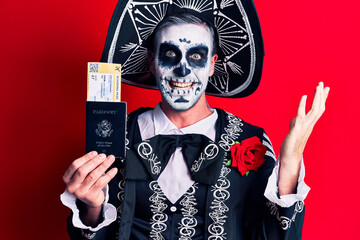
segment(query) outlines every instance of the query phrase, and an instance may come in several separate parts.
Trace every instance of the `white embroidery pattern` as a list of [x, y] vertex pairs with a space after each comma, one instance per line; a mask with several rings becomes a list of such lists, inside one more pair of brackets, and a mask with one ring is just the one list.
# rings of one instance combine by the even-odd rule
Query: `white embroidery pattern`
[[138, 37], [139, 42], [142, 42], [142, 40], [147, 39], [154, 29], [158, 24], [164, 17], [167, 11], [168, 5], [169, 0], [161, 0], [157, 2], [141, 2], [133, 1], [128, 7], [128, 12], [134, 24]]
[[[235, 56], [248, 47], [251, 55], [250, 60], [251, 62], [250, 71], [247, 78], [243, 84], [235, 90], [232, 91], [238, 93], [249, 87], [248, 86], [251, 82], [255, 69], [254, 65], [255, 63], [255, 52], [254, 41], [251, 30], [250, 24], [243, 6], [242, 5], [241, 1], [237, 0], [236, 2], [243, 17], [244, 22], [240, 24], [234, 21], [215, 6], [214, 7], [214, 16], [215, 14], [214, 25], [217, 30], [219, 39], [219, 46], [226, 55], [224, 59], [217, 62], [213, 76], [209, 78], [209, 83], [213, 85], [218, 91], [224, 94], [229, 92], [229, 68], [234, 74], [242, 76], [244, 72], [240, 66], [230, 60]], [[231, 0], [223, 0], [220, 4], [221, 9], [232, 6], [235, 2]], [[240, 25], [244, 23], [244, 26]]]
[[122, 66], [122, 74], [124, 74], [136, 72], [140, 72], [144, 71], [149, 68], [148, 55], [148, 50], [145, 48], [139, 45], [137, 45], [135, 49], [131, 54], [128, 59]]
[[179, 225], [180, 240], [190, 240], [194, 236], [196, 231], [195, 228], [196, 227], [198, 222], [194, 216], [198, 211], [196, 208], [197, 203], [194, 195], [196, 191], [198, 183], [194, 183], [184, 195], [183, 199], [182, 199], [179, 204], [183, 207], [181, 209], [183, 217], [180, 222]]
[[[122, 165], [122, 168], [119, 169], [119, 173], [121, 174], [121, 179], [118, 184], [119, 191], [117, 195], [117, 197], [119, 201], [119, 205], [117, 208], [117, 223], [120, 224], [121, 220], [123, 204], [124, 200], [125, 187], [125, 164], [124, 164], [125, 158], [121, 158], [120, 160], [124, 165]], [[129, 141], [127, 137], [128, 136], [128, 132], [126, 132], [125, 145], [125, 149], [127, 150], [129, 149], [128, 144], [129, 146]], [[116, 237], [118, 240], [119, 236], [119, 232], [116, 233]], [[126, 121], [128, 122], [128, 115]]]
[[[126, 132], [125, 145], [125, 149], [128, 150], [129, 150], [129, 146], [127, 145], [129, 145], [128, 132], [126, 128]], [[126, 123], [130, 122], [129, 121], [129, 117], [130, 116], [126, 115]], [[122, 158], [121, 161], [124, 162], [125, 160], [125, 158]]]
[[263, 135], [264, 139], [261, 143], [267, 147], [267, 151], [266, 151], [265, 155], [271, 157], [275, 162], [276, 160], [276, 158], [275, 153], [272, 146], [270, 139], [268, 137], [264, 131]]
[[138, 154], [144, 159], [148, 160], [150, 163], [151, 170], [152, 174], [159, 175], [161, 171], [161, 162], [158, 158], [153, 152], [153, 148], [151, 146], [148, 142], [143, 142], [138, 146], [137, 150]]
[[220, 4], [220, 8], [223, 9], [227, 7], [232, 6], [234, 4], [234, 0], [223, 0]]
[[203, 13], [201, 12], [212, 10], [212, 1], [206, 0], [174, 0], [174, 4], [178, 6], [180, 8], [184, 8], [191, 9], [200, 13]]
[[229, 113], [227, 113], [227, 118], [229, 122], [228, 126], [224, 129], [226, 133], [222, 134], [220, 138], [222, 139], [219, 142], [219, 146], [223, 148], [225, 151], [229, 151], [231, 146], [235, 144], [236, 139], [240, 136], [240, 132], [244, 131], [240, 128], [243, 126], [242, 120], [239, 118]]
[[154, 193], [153, 194], [149, 199], [151, 203], [150, 205], [151, 211], [153, 214], [152, 218], [150, 221], [151, 227], [150, 238], [156, 240], [160, 240], [164, 239], [164, 238], [161, 233], [167, 229], [166, 221], [168, 220], [168, 216], [164, 212], [168, 206], [163, 202], [167, 199], [166, 198], [156, 180], [150, 182], [149, 187]]
[[83, 229], [81, 229], [81, 235], [86, 238], [89, 239], [93, 239], [95, 237], [96, 233], [85, 233]]
[[116, 42], [119, 36], [117, 34], [120, 30], [120, 26], [125, 12], [127, 12], [132, 21], [135, 30], [138, 38], [138, 43], [129, 43], [121, 47], [120, 51], [123, 52], [129, 51], [133, 51], [127, 60], [123, 63], [122, 70], [122, 74], [143, 72], [149, 70], [148, 52], [147, 48], [141, 46], [142, 42], [150, 36], [154, 29], [158, 24], [164, 17], [167, 11], [168, 5], [171, 0], [158, 0], [160, 1], [149, 3], [151, 2], [145, 2], [129, 1], [129, 2], [118, 24], [117, 28], [111, 47], [108, 58], [108, 62], [112, 62], [115, 51]]
[[118, 170], [121, 175], [121, 179], [118, 184], [119, 190], [117, 197], [120, 203], [117, 209], [117, 214], [118, 212], [117, 219], [118, 223], [120, 223], [121, 219], [123, 203], [124, 199], [125, 181], [125, 170], [126, 169], [122, 168]]
[[[214, 199], [210, 206], [211, 212], [208, 214], [213, 221], [214, 222], [209, 225], [208, 230], [210, 234], [208, 240], [221, 240], [226, 239], [226, 234], [225, 230], [223, 226], [225, 223], [228, 216], [225, 214], [229, 211], [229, 207], [225, 203], [230, 197], [230, 193], [227, 189], [229, 188], [231, 184], [227, 177], [227, 176], [232, 170], [225, 165], [227, 161], [226, 157], [224, 157], [224, 163], [222, 167], [221, 172], [216, 184], [212, 186], [212, 190]], [[229, 151], [230, 147], [235, 143], [235, 141], [239, 136], [242, 131], [241, 126], [243, 126], [242, 120], [235, 116], [227, 112], [227, 118], [229, 122], [225, 130], [226, 133], [222, 134], [220, 138], [219, 144], [225, 151]]]
[[288, 230], [291, 226], [292, 222], [295, 222], [295, 219], [297, 214], [302, 212], [304, 208], [304, 203], [303, 201], [299, 201], [295, 203], [295, 207], [293, 216], [290, 218], [283, 216], [279, 216], [279, 211], [278, 206], [274, 203], [270, 201], [266, 203], [268, 204], [266, 205], [270, 208], [270, 212], [273, 216], [274, 214], [278, 220], [279, 220], [281, 228], [284, 230]]
[[213, 143], [209, 143], [211, 144], [207, 145], [203, 152], [202, 151], [198, 159], [194, 161], [192, 166], [191, 169], [192, 172], [198, 172], [201, 166], [204, 161], [213, 159], [218, 155], [219, 151], [219, 149], [217, 145]]

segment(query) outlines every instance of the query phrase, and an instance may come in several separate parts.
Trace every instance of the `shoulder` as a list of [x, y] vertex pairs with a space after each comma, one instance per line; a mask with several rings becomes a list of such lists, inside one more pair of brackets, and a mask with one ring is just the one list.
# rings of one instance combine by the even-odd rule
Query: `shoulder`
[[153, 108], [147, 107], [142, 107], [140, 108], [139, 108], [134, 111], [129, 113], [128, 116], [128, 121], [130, 121], [136, 119], [142, 114], [151, 110], [153, 110]]
[[221, 109], [215, 109], [218, 113], [218, 124], [220, 128], [220, 131], [222, 128], [226, 132], [232, 131], [237, 132], [238, 132], [241, 137], [241, 139], [245, 139], [251, 137], [256, 136], [262, 139], [265, 133], [263, 128], [253, 125], [245, 121], [241, 118], [231, 113]]
[[256, 126], [246, 122], [240, 118], [232, 114], [221, 109], [216, 109], [219, 115], [217, 127], [218, 131], [218, 140], [219, 144], [224, 150], [228, 150], [237, 142], [242, 142], [243, 140], [251, 138], [255, 136], [258, 137], [262, 145], [266, 146], [265, 159], [269, 160], [271, 159], [274, 161], [267, 161], [267, 165], [272, 166], [276, 160], [276, 156], [270, 140], [263, 128]]
[[137, 121], [140, 115], [148, 111], [152, 110], [152, 108], [142, 107], [144, 108], [140, 108], [132, 112], [127, 115], [127, 137], [129, 138], [134, 137], [133, 135], [134, 133], [139, 131], [138, 121]]

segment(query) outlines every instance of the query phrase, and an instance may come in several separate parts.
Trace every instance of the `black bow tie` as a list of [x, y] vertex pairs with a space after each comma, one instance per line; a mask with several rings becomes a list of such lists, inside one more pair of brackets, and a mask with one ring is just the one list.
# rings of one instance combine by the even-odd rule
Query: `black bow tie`
[[150, 175], [152, 179], [157, 179], [166, 166], [171, 156], [177, 147], [181, 147], [184, 158], [190, 172], [192, 179], [197, 182], [208, 184], [215, 184], [219, 176], [224, 160], [224, 150], [206, 136], [199, 134], [187, 134], [183, 135], [158, 135], [134, 145], [136, 154], [138, 156], [136, 161], [133, 153], [129, 154], [127, 162], [127, 177], [130, 179], [140, 179], [144, 177], [144, 175], [141, 171], [140, 164], [136, 162], [140, 158], [141, 164], [147, 171]]

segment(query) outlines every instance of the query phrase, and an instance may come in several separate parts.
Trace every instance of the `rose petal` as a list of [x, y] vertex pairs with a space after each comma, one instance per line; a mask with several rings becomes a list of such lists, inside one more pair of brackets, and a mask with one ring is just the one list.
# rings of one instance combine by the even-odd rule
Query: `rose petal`
[[241, 143], [237, 143], [233, 145], [230, 149], [231, 155], [231, 160], [232, 158], [231, 165], [233, 167], [237, 167], [242, 176], [251, 170], [256, 170], [265, 162], [264, 156], [266, 152], [267, 148], [261, 143], [258, 137], [255, 136], [247, 139], [244, 139]]

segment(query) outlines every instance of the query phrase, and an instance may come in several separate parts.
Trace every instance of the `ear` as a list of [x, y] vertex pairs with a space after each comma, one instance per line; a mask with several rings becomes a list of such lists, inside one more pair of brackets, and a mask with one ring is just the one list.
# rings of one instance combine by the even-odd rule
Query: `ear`
[[214, 72], [214, 67], [216, 60], [217, 62], [218, 56], [219, 55], [215, 54], [211, 57], [211, 65], [209, 75], [210, 78], [213, 74]]
[[148, 51], [148, 57], [150, 65], [149, 64], [149, 69], [151, 73], [155, 76], [154, 60], [154, 56], [152, 52], [153, 51]]

